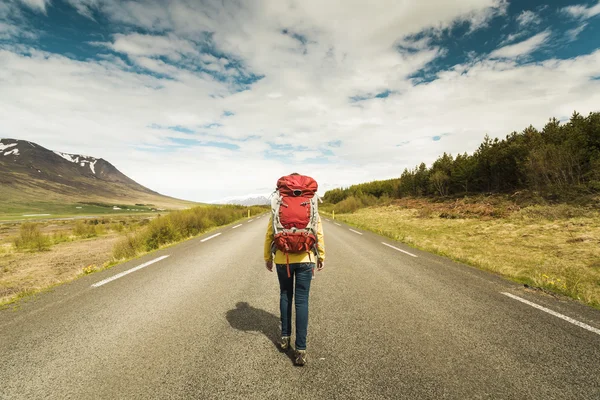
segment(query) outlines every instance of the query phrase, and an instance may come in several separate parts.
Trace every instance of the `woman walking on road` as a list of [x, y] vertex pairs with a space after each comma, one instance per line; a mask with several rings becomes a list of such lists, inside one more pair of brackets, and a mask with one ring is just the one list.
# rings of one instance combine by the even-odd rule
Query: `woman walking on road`
[[294, 360], [296, 365], [303, 366], [307, 363], [306, 347], [308, 323], [308, 304], [311, 281], [313, 277], [315, 266], [319, 272], [324, 268], [325, 251], [324, 238], [321, 220], [317, 208], [317, 183], [312, 178], [296, 174], [279, 178], [276, 195], [272, 204], [272, 213], [266, 235], [264, 247], [264, 256], [266, 268], [272, 272], [275, 262], [280, 288], [281, 336], [280, 348], [285, 351], [290, 350], [292, 323], [292, 304], [295, 296], [296, 327], [295, 354]]

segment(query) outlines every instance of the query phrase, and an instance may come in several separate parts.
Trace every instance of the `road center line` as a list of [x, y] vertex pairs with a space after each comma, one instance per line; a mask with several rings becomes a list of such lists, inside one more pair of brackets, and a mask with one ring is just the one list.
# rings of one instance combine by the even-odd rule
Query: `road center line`
[[96, 288], [115, 280], [120, 278], [131, 273], [146, 267], [160, 261], [169, 257], [169, 255], [165, 255], [140, 265], [131, 269], [125, 271], [118, 274], [96, 283], [91, 286]]
[[409, 252], [396, 247], [391, 245], [384, 242], [381, 243], [386, 246], [391, 248], [408, 255], [413, 257], [418, 258], [418, 256]]
[[216, 233], [218, 234], [215, 234], [206, 238], [201, 240], [200, 242], [205, 242], [218, 236], [222, 234], [220, 233]]
[[240, 225], [237, 225], [231, 228], [234, 229], [238, 228], [242, 226], [242, 224], [238, 224]]
[[594, 333], [600, 335], [600, 329], [595, 328], [591, 326], [581, 322], [559, 313], [534, 303], [512, 294], [504, 292], [500, 292], [504, 295], [540, 310], [573, 324]]
[[335, 225], [340, 226], [342, 225], [338, 223], [334, 223]]
[[253, 221], [253, 219], [252, 219], [248, 221], [246, 222], [249, 223]]
[[351, 231], [357, 234], [362, 235], [364, 234], [362, 233], [352, 229], [348, 229]]

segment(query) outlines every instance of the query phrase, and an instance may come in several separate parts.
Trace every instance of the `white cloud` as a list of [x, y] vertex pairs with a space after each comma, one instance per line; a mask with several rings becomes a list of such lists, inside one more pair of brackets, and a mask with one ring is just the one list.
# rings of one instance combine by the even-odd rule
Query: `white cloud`
[[181, 59], [182, 55], [199, 55], [198, 51], [190, 41], [181, 39], [172, 34], [165, 36], [134, 33], [130, 34], [115, 34], [113, 43], [105, 43], [104, 45], [117, 52], [132, 56], [166, 56], [171, 59], [176, 61]]
[[566, 36], [569, 41], [575, 41], [581, 32], [587, 27], [587, 23], [584, 23], [579, 26], [575, 28], [571, 29], [566, 32]]
[[40, 11], [44, 13], [46, 13], [46, 7], [49, 3], [50, 5], [51, 0], [20, 0], [23, 4], [27, 6], [36, 11]]
[[519, 16], [518, 14], [517, 21], [518, 23], [521, 27], [526, 26], [533, 25], [537, 25], [541, 23], [541, 18], [538, 14], [534, 12], [529, 10], [524, 10]]
[[[125, 55], [137, 65], [150, 71], [175, 77], [189, 72], [188, 70], [196, 70], [200, 67], [207, 71], [229, 77], [231, 81], [240, 74], [235, 68], [226, 69], [231, 60], [200, 52], [202, 43], [198, 44], [190, 40], [182, 39], [171, 33], [166, 35], [130, 33], [132, 34], [114, 34], [112, 42], [93, 42], [89, 44], [107, 48]], [[161, 57], [166, 58], [168, 62], [162, 61]]]
[[541, 46], [545, 44], [550, 35], [550, 31], [545, 31], [530, 38], [524, 41], [497, 49], [490, 54], [490, 58], [508, 58], [510, 59], [525, 56], [540, 48]]
[[494, 18], [498, 16], [502, 16], [506, 15], [509, 4], [507, 0], [500, 0], [496, 1], [493, 7], [489, 7], [482, 11], [481, 10], [473, 11], [465, 20], [471, 23], [470, 32], [471, 33], [478, 29], [482, 28], [487, 27], [490, 21]]
[[103, 3], [103, 0], [67, 0], [79, 13], [93, 20], [93, 13], [94, 9], [97, 9], [101, 7]]
[[20, 29], [15, 25], [7, 23], [0, 21], [0, 40], [5, 40], [19, 35]]
[[600, 14], [600, 1], [595, 5], [589, 7], [585, 5], [579, 5], [569, 6], [562, 9], [562, 11], [573, 17], [584, 20], [594, 17]]
[[26, 21], [17, 3], [13, 1], [0, 3], [0, 40], [7, 40], [22, 37], [33, 39], [36, 38], [36, 35]]
[[[409, 77], [445, 53], [443, 48], [434, 48], [427, 39], [409, 41], [405, 37], [422, 31], [453, 26], [458, 21], [470, 20], [474, 26], [502, 12], [506, 2], [471, 0], [409, 5], [394, 1], [371, 4], [350, 0], [343, 9], [314, 0], [297, 3], [261, 0], [260, 4], [224, 2], [200, 8], [197, 1], [172, 1], [164, 8], [151, 1], [136, 13], [138, 2], [74, 1], [91, 16], [100, 11], [115, 20], [153, 30], [153, 34], [120, 34], [103, 45], [122, 53], [135, 65], [169, 76], [169, 80], [141, 74], [113, 55], [104, 55], [97, 61], [79, 61], [31, 49], [0, 46], [0, 136], [28, 139], [51, 149], [72, 153], [82, 153], [105, 158], [134, 179], [160, 192], [183, 198], [205, 201], [251, 193], [268, 193], [279, 176], [296, 170], [315, 176], [323, 191], [336, 186], [399, 176], [403, 169], [424, 161], [430, 163], [442, 152], [474, 151], [485, 133], [502, 137], [509, 132], [546, 121], [548, 117], [570, 115], [574, 109], [584, 114], [600, 103], [600, 82], [589, 80], [600, 69], [600, 52], [570, 60], [555, 60], [524, 66], [510, 60], [529, 53], [547, 40], [547, 35], [508, 51], [500, 59], [475, 59], [441, 73], [437, 80], [414, 87]], [[265, 77], [243, 92], [232, 91], [229, 83], [185, 67], [196, 62], [220, 73], [235, 57], [244, 69]], [[205, 146], [173, 148], [171, 139], [198, 138]], [[353, 103], [348, 100], [351, 96], [374, 95], [386, 90], [394, 92], [389, 97]], [[206, 30], [214, 32], [210, 45], [218, 51], [208, 54], [199, 51]], [[295, 153], [272, 149], [270, 144], [307, 147]], [[240, 151], [208, 146], [211, 142], [239, 146]], [[166, 128], [180, 125], [197, 133], [193, 136]], [[306, 44], [280, 32], [284, 29], [307, 38]], [[410, 51], [396, 51], [400, 43]], [[438, 142], [430, 138], [448, 133]], [[332, 148], [328, 143], [340, 140], [340, 145]], [[215, 54], [232, 55], [229, 60]], [[225, 109], [234, 113], [224, 118]]]
[[500, 45], [504, 45], [510, 43], [511, 43], [525, 36], [527, 36], [528, 32], [526, 31], [522, 31], [513, 34], [509, 34], [500, 44]]
[[517, 32], [509, 34], [503, 41], [502, 39], [501, 45], [512, 43], [517, 40], [530, 35], [532, 30], [540, 24], [542, 20], [538, 13], [529, 10], [525, 10], [516, 17], [516, 20], [519, 26], [519, 30]]

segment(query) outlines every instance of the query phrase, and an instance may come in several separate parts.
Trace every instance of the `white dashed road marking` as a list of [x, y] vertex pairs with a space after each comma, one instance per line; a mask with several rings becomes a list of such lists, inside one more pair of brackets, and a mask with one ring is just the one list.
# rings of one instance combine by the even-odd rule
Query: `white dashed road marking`
[[334, 223], [335, 225], [340, 226], [342, 225], [338, 223]]
[[220, 233], [218, 233], [216, 234], [201, 240], [200, 242], [205, 242], [218, 236], [222, 234]]
[[246, 222], [248, 223], [255, 221], [252, 219], [248, 221]]
[[351, 231], [357, 234], [362, 235], [364, 234], [362, 233], [352, 229], [348, 229]]
[[595, 328], [591, 326], [576, 320], [554, 311], [524, 299], [512, 294], [504, 292], [500, 292], [504, 295], [540, 310], [573, 324], [594, 333], [600, 335], [600, 329]]
[[242, 226], [242, 224], [238, 224], [240, 225], [237, 225], [231, 228], [233, 229], [240, 228], [238, 227]]
[[391, 248], [408, 255], [413, 257], [418, 258], [416, 255], [391, 245], [384, 242], [381, 243], [386, 246]]
[[131, 273], [146, 267], [160, 261], [169, 257], [169, 254], [164, 256], [160, 257], [150, 261], [128, 270], [101, 281], [94, 284], [91, 286], [96, 288], [115, 280], [120, 278]]

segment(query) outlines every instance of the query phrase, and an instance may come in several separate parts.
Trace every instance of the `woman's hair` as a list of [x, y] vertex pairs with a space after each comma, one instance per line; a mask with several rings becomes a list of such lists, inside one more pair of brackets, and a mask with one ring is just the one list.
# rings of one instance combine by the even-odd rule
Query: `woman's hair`
[[293, 173], [291, 173], [290, 176], [299, 176], [300, 174], [295, 172]]

